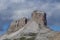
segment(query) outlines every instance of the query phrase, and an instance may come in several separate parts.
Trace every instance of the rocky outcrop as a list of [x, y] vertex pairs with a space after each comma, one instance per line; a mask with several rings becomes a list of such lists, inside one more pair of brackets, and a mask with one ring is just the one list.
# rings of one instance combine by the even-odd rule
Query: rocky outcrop
[[39, 24], [43, 26], [43, 25], [46, 26], [47, 26], [46, 14], [45, 12], [36, 10], [32, 13], [32, 19], [38, 23]]
[[10, 28], [9, 28], [7, 33], [9, 34], [17, 31], [23, 27], [24, 27], [25, 24], [27, 24], [28, 19], [24, 17], [18, 20], [13, 21], [10, 26]]
[[[30, 19], [37, 22], [35, 23], [37, 23], [42, 26], [47, 26], [46, 13], [41, 11], [35, 10], [32, 14], [32, 18]], [[15, 32], [21, 28], [24, 27], [25, 23], [26, 25], [28, 21], [28, 19], [24, 17], [20, 19], [12, 22], [9, 29], [8, 30], [8, 34], [13, 33], [11, 32]]]
[[29, 19], [25, 18], [25, 17], [15, 21], [11, 23], [10, 28], [8, 30], [7, 34], [3, 35], [0, 39], [0, 40], [4, 40], [2, 39], [7, 40], [5, 39], [10, 40], [55, 40], [55, 39], [54, 35], [55, 36], [60, 32], [55, 32], [47, 27], [46, 13], [42, 11], [35, 10], [34, 12], [33, 10], [32, 17], [33, 18]]

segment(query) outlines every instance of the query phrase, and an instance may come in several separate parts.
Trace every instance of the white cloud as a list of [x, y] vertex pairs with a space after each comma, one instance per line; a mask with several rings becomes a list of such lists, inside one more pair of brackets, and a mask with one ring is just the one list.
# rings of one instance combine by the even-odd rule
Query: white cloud
[[56, 9], [60, 9], [60, 4], [56, 4]]
[[25, 0], [0, 0], [0, 11], [7, 9], [9, 5], [14, 4], [12, 3], [17, 3], [15, 4], [20, 3], [25, 3], [27, 1]]
[[23, 3], [27, 0], [9, 0], [13, 3]]
[[[33, 10], [31, 9], [25, 9], [23, 10], [16, 10], [13, 12], [13, 16], [11, 18], [15, 20], [16, 19], [17, 19], [24, 17], [28, 17], [26, 18], [30, 17], [31, 13]], [[29, 14], [30, 14], [30, 15], [29, 16]]]
[[7, 3], [6, 5], [7, 0], [0, 0], [0, 11], [6, 9], [7, 7]]
[[[34, 9], [41, 10], [42, 10], [46, 12], [47, 13], [47, 17], [50, 17], [53, 13], [53, 11], [60, 8], [60, 5], [57, 3], [48, 3], [50, 2], [45, 3], [41, 2], [41, 3], [36, 2], [36, 3], [33, 1], [31, 1], [27, 3], [29, 5], [24, 4], [26, 5], [24, 9], [22, 10], [15, 10], [14, 13], [16, 14], [13, 14], [13, 18], [17, 18], [18, 15], [20, 17], [27, 16], [27, 13], [28, 15], [30, 11], [31, 13], [31, 10], [36, 10]], [[26, 9], [28, 10], [25, 10]], [[30, 10], [29, 11], [29, 9], [30, 9]]]

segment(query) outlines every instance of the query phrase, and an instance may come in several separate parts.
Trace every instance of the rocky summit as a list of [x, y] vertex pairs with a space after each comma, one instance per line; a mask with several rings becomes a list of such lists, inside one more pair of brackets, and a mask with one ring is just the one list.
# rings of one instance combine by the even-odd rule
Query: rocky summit
[[60, 40], [58, 33], [59, 35], [60, 33], [58, 32], [56, 32], [48, 28], [50, 27], [47, 26], [46, 13], [45, 12], [37, 10], [33, 11], [30, 19], [28, 19], [24, 17], [20, 19], [16, 20], [15, 20], [11, 23], [10, 27], [6, 33], [5, 35], [4, 33], [4, 35], [0, 37], [0, 40]]

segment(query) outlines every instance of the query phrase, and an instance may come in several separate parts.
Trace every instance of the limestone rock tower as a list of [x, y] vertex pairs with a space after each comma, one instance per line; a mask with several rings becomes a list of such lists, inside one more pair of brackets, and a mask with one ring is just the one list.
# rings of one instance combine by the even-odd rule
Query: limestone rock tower
[[32, 19], [42, 26], [44, 25], [47, 26], [46, 14], [45, 12], [36, 10], [32, 13]]

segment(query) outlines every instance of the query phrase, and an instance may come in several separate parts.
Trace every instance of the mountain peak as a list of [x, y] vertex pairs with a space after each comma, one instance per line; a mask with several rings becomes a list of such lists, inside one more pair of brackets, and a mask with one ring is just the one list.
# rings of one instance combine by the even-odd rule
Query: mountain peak
[[[32, 12], [32, 18], [31, 19], [37, 23], [42, 26], [47, 26], [46, 13], [42, 11], [38, 11], [36, 10]], [[17, 20], [16, 20], [12, 22], [9, 29], [8, 28], [8, 32], [9, 34], [15, 32], [21, 28], [25, 26], [24, 25], [28, 23], [29, 19], [28, 19], [25, 17], [22, 18]]]
[[42, 11], [36, 10], [32, 12], [32, 16], [31, 19], [28, 19], [24, 17], [20, 19], [16, 20], [11, 23], [10, 27], [5, 35], [3, 35], [0, 39], [2, 40], [4, 39], [7, 40], [5, 39], [10, 40], [54, 40], [55, 37], [53, 36], [55, 36], [60, 32], [55, 32], [47, 27], [46, 13]]
[[45, 12], [36, 10], [34, 11], [33, 11], [32, 15], [32, 19], [38, 23], [39, 24], [47, 26], [46, 14]]

